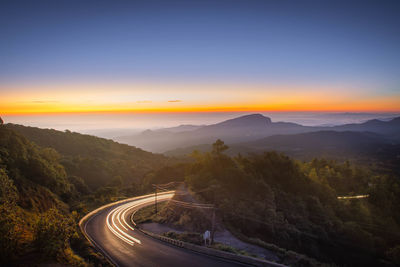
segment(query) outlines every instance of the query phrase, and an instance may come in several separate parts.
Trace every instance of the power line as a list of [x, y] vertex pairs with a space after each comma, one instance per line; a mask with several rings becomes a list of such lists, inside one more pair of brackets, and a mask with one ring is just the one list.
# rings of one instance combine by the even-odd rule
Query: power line
[[175, 204], [175, 205], [187, 208], [194, 208], [209, 209], [213, 209], [215, 208], [214, 205], [206, 204], [201, 204], [190, 202], [185, 202], [171, 199], [169, 202], [170, 203]]

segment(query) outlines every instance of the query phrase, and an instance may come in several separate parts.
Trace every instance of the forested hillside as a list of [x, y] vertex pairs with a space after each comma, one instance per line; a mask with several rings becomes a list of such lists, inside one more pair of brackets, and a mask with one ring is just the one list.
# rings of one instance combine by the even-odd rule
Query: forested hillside
[[38, 262], [56, 261], [68, 264], [84, 265], [85, 261], [73, 252], [71, 245], [79, 243], [79, 234], [76, 222], [78, 218], [77, 212], [71, 210], [67, 203], [78, 197], [78, 192], [70, 181], [64, 168], [59, 161], [61, 157], [56, 151], [50, 148], [43, 148], [39, 147], [13, 131], [7, 129], [0, 125], [0, 170], [1, 194], [0, 198], [1, 222], [0, 262], [11, 264], [24, 264]]
[[68, 132], [63, 132], [13, 125], [0, 125], [0, 250], [0, 263], [29, 265], [43, 263], [60, 263], [72, 265], [102, 265], [107, 264], [102, 255], [93, 251], [79, 231], [77, 223], [82, 216], [95, 207], [118, 199], [143, 193], [142, 179], [167, 163], [167, 158], [100, 138]]
[[60, 160], [69, 175], [76, 176], [73, 180], [79, 180], [83, 179], [85, 184], [92, 190], [110, 184], [121, 184], [125, 186], [130, 186], [134, 183], [138, 183], [144, 175], [154, 169], [154, 166], [164, 166], [171, 160], [167, 157], [144, 151], [138, 148], [114, 142], [114, 141], [68, 131], [63, 132], [50, 129], [43, 129], [12, 124], [7, 124], [6, 127], [19, 133], [40, 146], [52, 148], [62, 155]]
[[[246, 157], [240, 156], [232, 158], [222, 153], [228, 148], [219, 140], [214, 144], [212, 152], [202, 153], [194, 153], [195, 161], [187, 167], [186, 180], [194, 192], [201, 192], [196, 195], [205, 202], [215, 204], [224, 222], [243, 238], [261, 245], [270, 243], [305, 254], [322, 262], [362, 266], [399, 264], [400, 248], [400, 180], [397, 176], [372, 172], [366, 167], [357, 167], [346, 162], [342, 163], [320, 159], [315, 159], [309, 162], [298, 162], [282, 154], [271, 152]], [[338, 200], [336, 196], [369, 194], [369, 198], [353, 200]]]

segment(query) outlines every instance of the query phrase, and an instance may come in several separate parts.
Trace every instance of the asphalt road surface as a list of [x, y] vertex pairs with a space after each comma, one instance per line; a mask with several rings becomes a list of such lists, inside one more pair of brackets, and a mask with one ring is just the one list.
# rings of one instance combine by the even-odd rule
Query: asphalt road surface
[[[154, 203], [154, 196], [145, 196], [145, 197], [122, 203], [118, 203], [98, 212], [89, 218], [83, 225], [83, 229], [93, 244], [117, 266], [173, 266], [198, 267], [223, 266], [244, 266], [243, 264], [201, 254], [186, 249], [180, 248], [174, 246], [152, 238], [135, 229], [132, 224], [130, 218], [132, 213], [143, 207]], [[174, 193], [160, 195], [157, 197], [159, 201], [164, 201], [170, 199]]]

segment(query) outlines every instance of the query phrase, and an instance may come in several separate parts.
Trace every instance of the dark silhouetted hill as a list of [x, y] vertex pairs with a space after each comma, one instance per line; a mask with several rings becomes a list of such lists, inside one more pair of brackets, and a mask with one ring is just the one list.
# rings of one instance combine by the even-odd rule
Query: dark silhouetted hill
[[[278, 151], [302, 160], [310, 160], [316, 157], [322, 157], [340, 160], [354, 160], [361, 163], [374, 164], [378, 164], [387, 169], [399, 171], [400, 161], [400, 144], [382, 135], [369, 132], [353, 132], [347, 131], [343, 132], [329, 131], [314, 132], [291, 135], [275, 135], [249, 142], [230, 144], [227, 153], [230, 155], [260, 153], [267, 151]], [[195, 150], [202, 152], [208, 151], [212, 148], [210, 144], [203, 144], [201, 145], [191, 146], [168, 151], [164, 153], [169, 156], [178, 156], [188, 155]]]
[[400, 132], [400, 117], [398, 117], [388, 121], [383, 121], [375, 119], [359, 124], [349, 124], [338, 126], [333, 127], [330, 129], [337, 131], [354, 131], [365, 132], [365, 131], [377, 133], [395, 139], [400, 140], [398, 139]]

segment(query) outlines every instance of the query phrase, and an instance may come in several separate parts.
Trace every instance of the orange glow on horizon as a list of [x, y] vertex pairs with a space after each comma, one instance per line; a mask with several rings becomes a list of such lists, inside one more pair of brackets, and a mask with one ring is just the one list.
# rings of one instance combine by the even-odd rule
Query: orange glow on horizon
[[47, 85], [17, 86], [0, 86], [0, 89], [4, 92], [0, 100], [0, 115], [68, 114], [91, 113], [189, 113], [200, 112], [400, 112], [400, 93], [380, 96], [370, 95], [367, 90], [342, 86], [330, 86], [313, 85], [307, 86], [293, 85], [227, 84], [137, 84], [75, 85], [71, 84], [54, 86]]
[[276, 107], [270, 106], [272, 107], [251, 107], [247, 108], [225, 107], [201, 107], [174, 109], [165, 109], [161, 108], [157, 109], [89, 109], [57, 109], [23, 110], [5, 110], [1, 109], [0, 114], [9, 116], [20, 115], [45, 115], [68, 114], [118, 114], [141, 113], [191, 113], [224, 112], [333, 112], [365, 112], [388, 113], [395, 113], [400, 112], [400, 109], [396, 109], [391, 107], [375, 109], [367, 108], [369, 109], [362, 109], [358, 107], [338, 108], [334, 109], [326, 108], [317, 108], [313, 109], [307, 108], [294, 108]]

